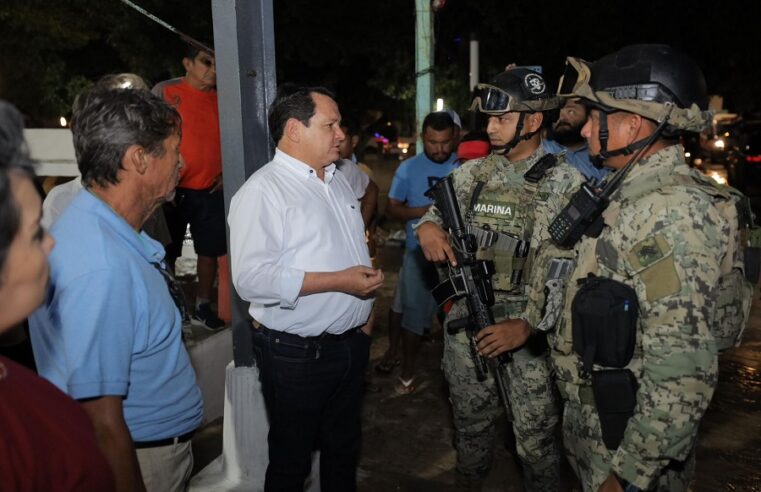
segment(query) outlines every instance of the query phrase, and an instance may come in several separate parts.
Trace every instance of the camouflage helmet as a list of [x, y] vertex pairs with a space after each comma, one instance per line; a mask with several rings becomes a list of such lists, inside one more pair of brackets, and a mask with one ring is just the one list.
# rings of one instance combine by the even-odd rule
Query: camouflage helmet
[[705, 110], [707, 103], [707, 92], [705, 80], [700, 69], [689, 57], [667, 45], [639, 44], [625, 47], [592, 63], [577, 58], [567, 57], [566, 70], [560, 81], [558, 95], [562, 97], [580, 97], [588, 104], [605, 112], [622, 111], [630, 112], [658, 122], [668, 120], [666, 127], [670, 132], [681, 131], [702, 132], [710, 122], [710, 114]]
[[493, 79], [491, 84], [478, 84], [474, 90], [474, 97], [471, 110], [477, 110], [488, 115], [498, 115], [508, 112], [541, 112], [556, 109], [560, 106], [560, 99], [551, 94], [542, 75], [537, 72], [524, 67], [514, 67], [499, 74]]

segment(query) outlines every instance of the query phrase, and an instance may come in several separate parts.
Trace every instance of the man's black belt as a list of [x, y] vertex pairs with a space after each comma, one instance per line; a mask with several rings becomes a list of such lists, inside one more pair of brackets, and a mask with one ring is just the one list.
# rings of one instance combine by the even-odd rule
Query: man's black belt
[[312, 341], [316, 342], [321, 341], [339, 341], [347, 339], [356, 333], [363, 325], [357, 326], [339, 334], [334, 334], [325, 332], [320, 335], [306, 337], [290, 333], [270, 329], [263, 325], [259, 325], [262, 332], [266, 334], [271, 334], [288, 338], [295, 338], [307, 341]]
[[193, 436], [195, 431], [192, 431], [177, 437], [163, 439], [151, 441], [137, 441], [133, 442], [134, 449], [140, 449], [153, 448], [177, 444], [180, 443], [184, 443], [190, 440]]

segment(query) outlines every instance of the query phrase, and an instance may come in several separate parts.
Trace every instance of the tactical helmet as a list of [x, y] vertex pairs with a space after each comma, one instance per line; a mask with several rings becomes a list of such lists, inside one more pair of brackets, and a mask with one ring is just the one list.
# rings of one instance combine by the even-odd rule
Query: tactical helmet
[[[509, 112], [520, 112], [513, 139], [503, 146], [491, 148], [497, 153], [507, 153], [522, 141], [532, 139], [541, 129], [521, 135], [524, 124], [526, 113], [545, 112], [557, 109], [560, 105], [561, 98], [551, 95], [541, 74], [525, 67], [515, 67], [502, 72], [493, 79], [492, 84], [478, 84], [474, 90], [474, 98], [470, 109], [479, 111], [489, 115], [496, 116]], [[550, 120], [545, 114], [545, 124]]]
[[560, 98], [551, 95], [541, 74], [524, 67], [515, 67], [502, 72], [494, 78], [491, 84], [478, 84], [474, 90], [474, 97], [471, 109], [492, 115], [498, 115], [508, 112], [535, 112], [551, 110], [560, 107]]
[[579, 97], [592, 106], [608, 113], [619, 110], [634, 113], [658, 122], [667, 121], [666, 132], [691, 131], [698, 132], [704, 130], [710, 121], [710, 114], [704, 111], [707, 104], [707, 93], [705, 80], [700, 69], [689, 57], [667, 45], [640, 44], [625, 47], [592, 63], [572, 57], [567, 58], [565, 73], [561, 79], [557, 95], [565, 97]]

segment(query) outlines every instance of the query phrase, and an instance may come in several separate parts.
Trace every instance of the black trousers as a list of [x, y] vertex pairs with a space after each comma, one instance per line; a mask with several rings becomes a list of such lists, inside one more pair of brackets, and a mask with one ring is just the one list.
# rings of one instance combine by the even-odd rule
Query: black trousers
[[227, 254], [224, 202], [223, 191], [218, 191], [210, 194], [209, 189], [197, 190], [182, 188], [177, 188], [174, 200], [163, 207], [164, 213], [171, 238], [171, 242], [166, 248], [167, 256], [173, 264], [181, 255], [187, 226], [189, 224], [196, 254], [208, 257], [219, 257]]
[[320, 479], [322, 492], [356, 491], [356, 470], [361, 442], [361, 409], [364, 375], [368, 359], [371, 338], [359, 329], [342, 338], [306, 338], [260, 328], [254, 335], [254, 344], [270, 426], [268, 438], [269, 450], [269, 463], [266, 474], [265, 492], [284, 491], [303, 492], [305, 481], [311, 471], [311, 458], [314, 450], [320, 449]]

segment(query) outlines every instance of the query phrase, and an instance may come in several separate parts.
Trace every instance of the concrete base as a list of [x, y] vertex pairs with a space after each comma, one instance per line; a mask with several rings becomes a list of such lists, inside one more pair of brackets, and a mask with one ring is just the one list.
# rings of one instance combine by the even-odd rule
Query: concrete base
[[208, 336], [194, 345], [190, 346], [188, 350], [192, 365], [196, 373], [197, 383], [201, 390], [204, 406], [204, 424], [223, 416], [225, 391], [221, 383], [226, 372], [226, 368], [231, 362], [233, 356], [232, 347], [232, 329], [226, 329]]
[[[268, 459], [268, 447], [267, 443], [268, 425], [259, 376], [258, 367], [235, 367], [231, 361], [226, 370], [223, 434], [223, 454], [205, 468], [191, 480], [189, 490], [193, 492], [252, 491], [262, 491]], [[319, 454], [315, 453], [311, 474], [305, 487], [306, 492], [319, 492]]]

